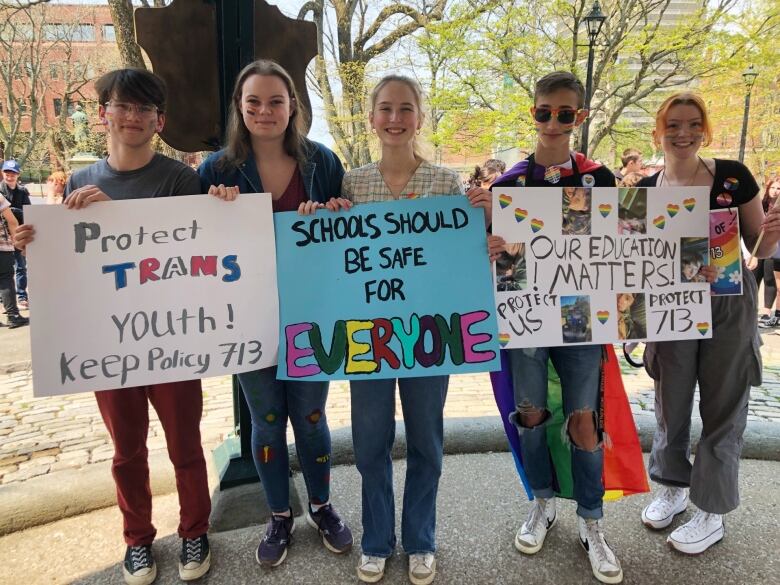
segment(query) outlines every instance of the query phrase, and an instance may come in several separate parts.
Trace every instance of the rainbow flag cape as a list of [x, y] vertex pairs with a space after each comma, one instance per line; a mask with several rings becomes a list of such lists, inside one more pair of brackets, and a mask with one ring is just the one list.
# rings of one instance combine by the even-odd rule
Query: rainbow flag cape
[[[614, 500], [627, 495], [648, 492], [649, 488], [640, 445], [614, 349], [612, 345], [606, 345], [602, 371], [602, 407], [603, 427], [610, 440], [604, 447], [604, 464], [603, 475], [605, 490], [604, 500]], [[554, 469], [553, 485], [557, 495], [566, 498], [573, 498], [570, 449], [561, 439], [561, 429], [564, 419], [560, 380], [551, 362], [548, 362], [548, 407], [553, 415], [546, 427], [547, 440]], [[506, 351], [501, 350], [502, 370], [490, 373], [495, 398], [509, 443], [519, 477], [529, 499], [534, 499], [523, 467], [521, 451], [521, 437], [516, 427], [509, 422], [508, 417], [515, 408], [511, 372]]]

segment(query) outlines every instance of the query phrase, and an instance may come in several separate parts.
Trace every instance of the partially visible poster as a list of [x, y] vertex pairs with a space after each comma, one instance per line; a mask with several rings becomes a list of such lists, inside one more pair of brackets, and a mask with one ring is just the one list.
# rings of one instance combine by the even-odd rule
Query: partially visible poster
[[729, 208], [710, 211], [710, 245], [709, 254], [711, 264], [718, 268], [718, 276], [716, 281], [711, 284], [712, 295], [742, 295], [742, 272], [741, 241], [739, 226], [739, 214], [737, 208]]

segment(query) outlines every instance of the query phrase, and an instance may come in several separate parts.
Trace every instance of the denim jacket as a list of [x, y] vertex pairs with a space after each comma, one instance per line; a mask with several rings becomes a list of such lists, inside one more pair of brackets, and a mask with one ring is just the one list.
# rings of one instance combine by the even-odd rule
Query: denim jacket
[[[319, 143], [306, 140], [306, 150], [308, 155], [305, 163], [300, 169], [306, 194], [310, 200], [325, 203], [332, 197], [339, 197], [341, 193], [341, 185], [344, 172], [341, 161], [330, 149]], [[220, 168], [217, 163], [224, 153], [224, 149], [211, 154], [197, 169], [201, 179], [201, 185], [205, 194], [211, 185], [238, 186], [241, 193], [260, 193], [264, 191], [253, 153], [237, 167]]]

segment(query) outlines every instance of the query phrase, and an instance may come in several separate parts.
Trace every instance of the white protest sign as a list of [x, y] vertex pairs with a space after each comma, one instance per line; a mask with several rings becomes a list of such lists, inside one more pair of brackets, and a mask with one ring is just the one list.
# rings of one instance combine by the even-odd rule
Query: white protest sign
[[500, 344], [504, 347], [543, 347], [639, 340], [699, 339], [712, 337], [712, 325], [709, 287], [697, 270], [709, 260], [709, 194], [707, 188], [600, 188], [563, 187], [503, 188], [494, 189], [492, 233], [502, 236], [508, 243], [493, 269]]
[[270, 195], [250, 194], [229, 203], [203, 195], [93, 203], [83, 210], [70, 210], [60, 205], [26, 207], [26, 221], [35, 227], [35, 241], [28, 247], [29, 285], [36, 299], [31, 324], [32, 363], [34, 395], [41, 396], [110, 389], [193, 379], [253, 370], [276, 364], [278, 356], [278, 305], [273, 224]]

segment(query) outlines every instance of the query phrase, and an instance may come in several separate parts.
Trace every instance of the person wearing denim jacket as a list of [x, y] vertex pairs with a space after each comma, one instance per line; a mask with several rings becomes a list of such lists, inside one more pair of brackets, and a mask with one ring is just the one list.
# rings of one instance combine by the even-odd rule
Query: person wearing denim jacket
[[[226, 148], [209, 156], [198, 169], [203, 190], [227, 201], [234, 200], [241, 193], [271, 193], [273, 212], [296, 211], [310, 214], [331, 197], [339, 194], [344, 173], [341, 162], [328, 148], [305, 138], [294, 84], [285, 70], [273, 61], [259, 60], [246, 66], [238, 76], [235, 86], [226, 136]], [[272, 515], [255, 555], [257, 563], [274, 568], [285, 560], [295, 526], [289, 499], [289, 464], [286, 429], [288, 418], [293, 428], [297, 453], [308, 494], [307, 523], [318, 530], [325, 548], [336, 553], [344, 553], [352, 547], [352, 534], [330, 504], [331, 437], [325, 413], [329, 382], [277, 380], [277, 367], [273, 366], [237, 375], [251, 414], [253, 457]]]

